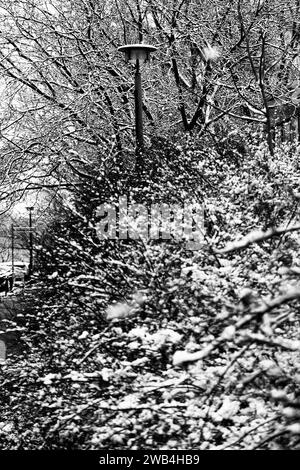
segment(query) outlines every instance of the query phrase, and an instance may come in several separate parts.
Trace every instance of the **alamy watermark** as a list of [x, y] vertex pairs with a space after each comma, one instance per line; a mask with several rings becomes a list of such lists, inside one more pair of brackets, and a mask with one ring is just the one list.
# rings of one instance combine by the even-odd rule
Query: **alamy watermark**
[[204, 206], [194, 201], [182, 204], [152, 203], [148, 205], [129, 202], [127, 196], [120, 196], [117, 203], [104, 203], [99, 206], [96, 214], [100, 219], [96, 227], [98, 238], [102, 240], [125, 240], [130, 239], [135, 240], [142, 239], [144, 240], [153, 239], [185, 241], [188, 249], [195, 250], [199, 249], [204, 240]]

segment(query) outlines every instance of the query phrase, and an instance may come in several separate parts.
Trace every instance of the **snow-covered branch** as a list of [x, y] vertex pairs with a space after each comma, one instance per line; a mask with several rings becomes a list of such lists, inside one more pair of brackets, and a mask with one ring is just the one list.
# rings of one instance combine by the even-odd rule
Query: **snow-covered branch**
[[216, 253], [222, 254], [226, 254], [231, 252], [240, 250], [249, 246], [254, 243], [258, 243], [269, 239], [273, 237], [281, 235], [286, 233], [300, 230], [300, 224], [287, 227], [272, 228], [266, 231], [258, 230], [251, 232], [240, 240], [235, 241], [229, 243], [224, 249], [215, 250]]

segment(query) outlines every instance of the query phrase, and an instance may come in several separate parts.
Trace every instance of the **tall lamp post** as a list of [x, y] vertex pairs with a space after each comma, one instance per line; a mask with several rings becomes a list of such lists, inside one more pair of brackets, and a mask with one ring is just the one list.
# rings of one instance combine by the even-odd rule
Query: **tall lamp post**
[[11, 262], [12, 278], [12, 282], [14, 282], [14, 241], [15, 231], [14, 224], [12, 224], [11, 227]]
[[28, 271], [29, 277], [32, 273], [33, 267], [33, 239], [32, 220], [32, 212], [34, 208], [35, 207], [29, 206], [31, 207], [26, 207], [29, 213], [29, 264]]
[[136, 163], [137, 167], [141, 167], [141, 155], [144, 148], [143, 129], [143, 115], [142, 111], [143, 105], [142, 95], [141, 64], [150, 61], [150, 53], [155, 51], [158, 49], [154, 46], [145, 44], [130, 44], [119, 47], [118, 50], [125, 53], [125, 60], [131, 62], [135, 64], [135, 116], [136, 144]]

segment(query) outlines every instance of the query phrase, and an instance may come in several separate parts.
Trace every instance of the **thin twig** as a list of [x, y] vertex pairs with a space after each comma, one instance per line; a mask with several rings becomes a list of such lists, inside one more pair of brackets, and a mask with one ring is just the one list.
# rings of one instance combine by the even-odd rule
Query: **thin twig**
[[290, 227], [286, 227], [272, 228], [264, 232], [260, 230], [251, 232], [240, 240], [229, 243], [225, 248], [215, 250], [216, 253], [221, 254], [225, 254], [240, 250], [246, 248], [252, 244], [261, 242], [269, 239], [276, 236], [295, 231], [300, 231], [300, 224]]
[[233, 446], [239, 443], [244, 440], [247, 436], [255, 431], [259, 428], [277, 419], [277, 417], [273, 417], [268, 420], [261, 423], [253, 427], [253, 428], [246, 432], [240, 437], [236, 440], [230, 443], [225, 444], [220, 450], [224, 450]]

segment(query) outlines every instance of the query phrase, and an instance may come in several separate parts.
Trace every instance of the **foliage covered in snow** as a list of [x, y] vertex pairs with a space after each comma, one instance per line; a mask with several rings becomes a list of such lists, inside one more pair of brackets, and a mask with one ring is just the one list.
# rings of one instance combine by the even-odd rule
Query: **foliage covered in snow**
[[195, 162], [202, 163], [198, 197], [205, 203], [206, 239], [200, 250], [191, 253], [180, 241], [147, 241], [143, 240], [99, 241], [95, 235], [95, 213], [99, 200], [114, 199], [115, 194], [106, 180], [96, 186], [91, 185], [76, 195], [76, 213], [70, 208], [60, 207], [60, 217], [44, 237], [39, 255], [37, 279], [24, 295], [28, 297], [27, 311], [17, 321], [22, 330], [23, 355], [1, 364], [0, 397], [2, 404], [0, 415], [0, 440], [2, 448], [13, 449], [216, 449], [291, 449], [300, 447], [299, 414], [300, 373], [299, 312], [300, 237], [298, 232], [283, 229], [299, 223], [298, 200], [294, 193], [299, 181], [299, 170], [291, 153], [299, 156], [299, 148], [278, 149], [272, 159], [263, 146], [251, 148], [249, 154], [238, 159], [201, 149], [200, 143], [189, 138], [179, 148], [170, 144], [164, 150], [167, 159], [157, 150], [161, 171], [138, 187], [125, 182], [118, 191], [128, 191], [135, 200], [163, 198], [169, 202], [195, 192], [189, 178]]

